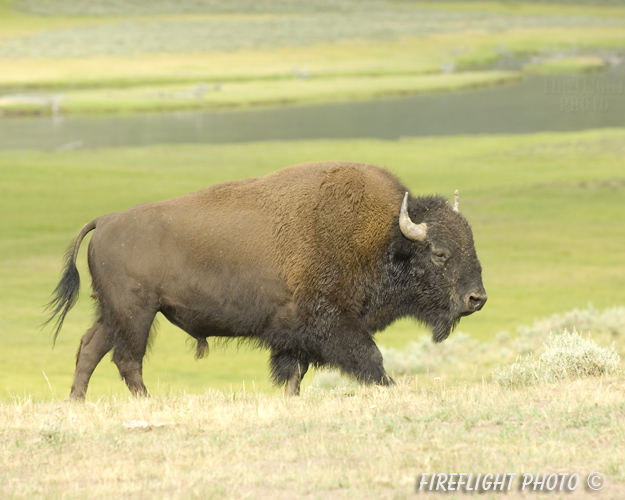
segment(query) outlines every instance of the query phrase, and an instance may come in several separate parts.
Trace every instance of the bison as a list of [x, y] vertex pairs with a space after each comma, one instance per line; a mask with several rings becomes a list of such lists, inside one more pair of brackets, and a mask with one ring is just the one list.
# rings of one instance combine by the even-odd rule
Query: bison
[[444, 341], [462, 317], [481, 310], [487, 299], [470, 226], [458, 210], [458, 192], [452, 207], [443, 196], [412, 197], [400, 180], [381, 167], [356, 163], [316, 162], [288, 167], [262, 177], [226, 182], [176, 199], [139, 205], [122, 212], [100, 216], [85, 226], [69, 249], [63, 275], [53, 294], [49, 322], [56, 318], [55, 341], [66, 316], [78, 297], [80, 278], [75, 264], [79, 247], [86, 234], [94, 230], [88, 249], [88, 261], [98, 318], [80, 341], [70, 398], [83, 400], [94, 369], [108, 351], [132, 394], [148, 395], [142, 376], [142, 362], [150, 341], [151, 328], [158, 311], [197, 341], [196, 358], [204, 356], [208, 349], [207, 337], [243, 338], [270, 350], [271, 377], [277, 385], [285, 385], [286, 394], [299, 394], [300, 382], [310, 366], [333, 366], [365, 383], [394, 384], [384, 369], [382, 356], [372, 337], [400, 317], [412, 317], [431, 327], [434, 342]]

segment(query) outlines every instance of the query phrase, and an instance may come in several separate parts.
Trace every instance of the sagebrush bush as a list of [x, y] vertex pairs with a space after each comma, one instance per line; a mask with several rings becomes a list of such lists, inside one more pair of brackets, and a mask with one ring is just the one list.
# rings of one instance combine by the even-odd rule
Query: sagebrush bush
[[575, 330], [582, 333], [608, 334], [612, 337], [625, 337], [625, 307], [621, 306], [608, 308], [601, 311], [589, 304], [586, 308], [580, 309], [576, 308], [561, 314], [554, 314], [546, 318], [537, 320], [530, 326], [521, 326], [517, 328], [517, 337], [511, 340], [512, 348], [520, 354], [528, 354], [541, 347], [551, 332], [571, 331]]
[[538, 358], [533, 354], [522, 356], [512, 365], [497, 368], [493, 373], [493, 380], [505, 387], [523, 387], [543, 382], [554, 382], [565, 379], [570, 379], [614, 373], [619, 365], [620, 359], [614, 348], [614, 344], [610, 347], [600, 347], [589, 338], [585, 338], [574, 329], [572, 333], [565, 330], [560, 334], [550, 334], [544, 344], [546, 350]]
[[446, 365], [457, 365], [463, 361], [468, 353], [483, 352], [487, 345], [473, 338], [468, 334], [463, 332], [457, 332], [441, 344], [434, 344], [429, 336], [422, 336], [416, 341], [411, 342], [402, 350], [380, 347], [384, 360], [385, 367], [388, 372], [394, 375], [425, 373]]

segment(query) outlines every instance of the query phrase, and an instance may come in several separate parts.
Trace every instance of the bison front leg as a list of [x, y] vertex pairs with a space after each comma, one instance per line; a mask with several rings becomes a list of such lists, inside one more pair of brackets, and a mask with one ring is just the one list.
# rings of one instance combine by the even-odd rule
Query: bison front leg
[[297, 356], [289, 352], [272, 352], [270, 360], [273, 381], [279, 385], [285, 384], [285, 395], [299, 395], [301, 382], [309, 367], [309, 363], [301, 359]]
[[343, 372], [354, 377], [361, 382], [378, 384], [384, 386], [395, 385], [394, 381], [386, 372], [383, 365], [383, 357], [377, 346], [369, 334], [364, 332], [342, 331], [327, 343], [324, 353], [324, 358], [328, 364], [338, 367]]
[[308, 363], [303, 364], [303, 363], [298, 362], [296, 367], [291, 375], [288, 379], [285, 388], [285, 395], [300, 395], [300, 385], [303, 378], [308, 369]]

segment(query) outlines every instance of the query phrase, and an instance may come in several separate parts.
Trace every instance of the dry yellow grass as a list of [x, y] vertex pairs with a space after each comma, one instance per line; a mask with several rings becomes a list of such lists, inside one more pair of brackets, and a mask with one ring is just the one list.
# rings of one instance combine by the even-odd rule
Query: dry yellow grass
[[[179, 394], [151, 399], [104, 399], [82, 405], [57, 400], [46, 404], [18, 400], [0, 405], [0, 479], [4, 498], [265, 498], [269, 499], [316, 498], [414, 498], [417, 474], [434, 472], [513, 473], [579, 473], [581, 486], [567, 498], [578, 499], [589, 495], [583, 487], [589, 472], [601, 471], [608, 480], [598, 499], [621, 499], [625, 491], [625, 378], [622, 372], [617, 376], [574, 381], [519, 390], [504, 390], [491, 383], [447, 386], [439, 381], [428, 382], [412, 378], [401, 379], [395, 388], [362, 387], [338, 392], [310, 387], [301, 397], [288, 399], [253, 392], [235, 393], [213, 391], [200, 395]], [[505, 498], [528, 498], [515, 489], [519, 480]], [[480, 496], [501, 499], [501, 493]]]

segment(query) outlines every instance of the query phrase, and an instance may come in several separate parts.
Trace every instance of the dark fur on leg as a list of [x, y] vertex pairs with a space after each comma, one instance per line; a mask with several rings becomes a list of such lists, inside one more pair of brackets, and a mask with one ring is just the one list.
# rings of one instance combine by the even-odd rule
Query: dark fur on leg
[[308, 361], [303, 359], [299, 354], [286, 351], [272, 352], [270, 359], [270, 363], [272, 378], [275, 384], [280, 386], [286, 384], [285, 393], [295, 395], [299, 394], [300, 383], [308, 369], [309, 365]]

